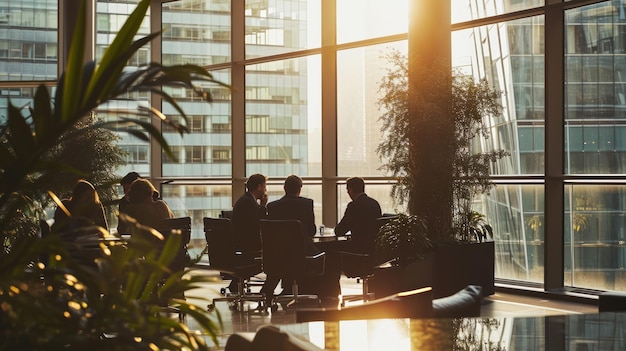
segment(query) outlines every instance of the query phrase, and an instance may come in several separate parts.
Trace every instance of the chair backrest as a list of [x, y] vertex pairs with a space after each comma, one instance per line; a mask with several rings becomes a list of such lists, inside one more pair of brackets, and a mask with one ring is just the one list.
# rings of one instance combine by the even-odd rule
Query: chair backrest
[[189, 244], [191, 235], [191, 217], [178, 217], [176, 218], [168, 218], [163, 220], [160, 225], [157, 229], [165, 236], [169, 235], [173, 230], [179, 230], [182, 237], [182, 243], [185, 245]]
[[296, 220], [270, 220], [262, 219], [260, 221], [262, 250], [263, 272], [271, 274], [276, 274], [282, 276], [288, 275], [295, 276], [303, 273], [305, 269], [306, 263], [305, 242], [302, 233], [300, 221]]
[[231, 210], [222, 210], [219, 216], [221, 218], [225, 218], [232, 219], [233, 211]]
[[189, 244], [191, 235], [191, 217], [178, 217], [176, 218], [171, 218], [163, 219], [157, 229], [167, 239], [169, 235], [176, 231], [179, 231], [182, 237], [181, 238], [180, 246], [177, 255], [169, 265], [172, 270], [180, 270], [190, 265], [191, 259], [186, 247]]
[[229, 218], [218, 218], [204, 217], [203, 220], [205, 237], [207, 245], [207, 252], [210, 266], [215, 267], [213, 268], [226, 270], [235, 266], [235, 250], [233, 238], [231, 231], [231, 222]]

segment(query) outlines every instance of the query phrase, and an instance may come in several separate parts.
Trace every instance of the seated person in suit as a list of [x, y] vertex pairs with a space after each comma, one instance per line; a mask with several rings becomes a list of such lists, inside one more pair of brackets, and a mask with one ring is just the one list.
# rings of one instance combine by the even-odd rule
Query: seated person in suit
[[[284, 187], [285, 195], [281, 198], [267, 204], [268, 219], [285, 220], [299, 220], [301, 224], [303, 238], [306, 246], [305, 250], [307, 255], [313, 255], [321, 252], [314, 246], [312, 238], [316, 232], [316, 228], [313, 207], [313, 200], [300, 196], [302, 186], [302, 182], [301, 178], [295, 175], [291, 175], [285, 180]], [[283, 294], [291, 294], [293, 277], [283, 277], [268, 276], [261, 292], [266, 294], [269, 302], [279, 281], [282, 277], [283, 282]]]
[[339, 236], [344, 235], [349, 231], [351, 232], [351, 240], [347, 242], [345, 249], [347, 251], [358, 253], [373, 253], [378, 227], [377, 219], [382, 216], [382, 211], [379, 203], [364, 192], [365, 186], [364, 180], [359, 177], [352, 177], [347, 180], [346, 186], [348, 194], [352, 201], [348, 204], [343, 217], [334, 229], [335, 235]]
[[68, 232], [75, 232], [68, 237], [75, 238], [74, 235], [92, 234], [98, 233], [97, 229], [85, 231], [79, 229], [91, 226], [98, 226], [108, 231], [108, 225], [102, 203], [100, 202], [98, 194], [93, 185], [84, 179], [79, 179], [73, 188], [71, 197], [62, 200], [62, 206], [58, 206], [54, 215], [54, 223], [51, 228], [51, 232], [57, 233]]
[[[260, 228], [260, 219], [266, 218], [267, 214], [266, 206], [268, 201], [266, 184], [268, 180], [263, 174], [253, 174], [247, 179], [246, 186], [247, 191], [236, 201], [233, 207], [231, 222], [232, 232], [234, 237], [235, 249], [245, 253], [249, 253], [253, 256], [257, 256], [261, 249]], [[237, 291], [237, 282], [232, 280], [228, 288], [232, 292]]]
[[[334, 246], [334, 249], [326, 250], [326, 261], [325, 282], [338, 282], [342, 272], [340, 255], [338, 251], [345, 251], [357, 253], [365, 253], [372, 254], [375, 246], [375, 238], [377, 234], [379, 226], [377, 219], [382, 216], [382, 211], [379, 203], [364, 192], [365, 186], [364, 180], [358, 176], [347, 179], [346, 186], [348, 194], [352, 201], [348, 204], [343, 217], [334, 229], [335, 235], [339, 236], [346, 235], [347, 232], [351, 232], [350, 240], [346, 241]], [[337, 283], [329, 286], [329, 296], [336, 296], [341, 293]]]
[[249, 177], [246, 183], [247, 192], [242, 195], [236, 202], [233, 208], [231, 223], [236, 249], [245, 252], [261, 251], [260, 232], [260, 219], [266, 218], [267, 214], [266, 206], [268, 199], [266, 191], [266, 177], [261, 174], [254, 174]]

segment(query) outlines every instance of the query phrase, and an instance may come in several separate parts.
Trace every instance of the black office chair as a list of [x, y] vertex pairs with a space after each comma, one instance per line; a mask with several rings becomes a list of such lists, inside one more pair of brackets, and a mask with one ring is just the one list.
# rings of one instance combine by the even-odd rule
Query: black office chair
[[191, 237], [191, 217], [178, 217], [176, 218], [169, 218], [162, 220], [157, 230], [164, 235], [166, 241], [171, 234], [181, 234], [181, 239], [179, 249], [175, 257], [170, 264], [169, 267], [172, 271], [180, 271], [190, 266], [191, 261], [188, 249]]
[[235, 250], [231, 228], [230, 218], [217, 218], [203, 217], [205, 237], [207, 244], [207, 252], [209, 260], [208, 267], [198, 263], [199, 267], [219, 271], [223, 279], [231, 280], [236, 279], [238, 282], [238, 291], [227, 294], [221, 298], [215, 298], [208, 307], [210, 311], [215, 307], [215, 303], [221, 301], [225, 301], [229, 303], [231, 309], [243, 311], [245, 301], [249, 301], [264, 302], [264, 296], [259, 293], [252, 293], [250, 289], [253, 277], [262, 272], [261, 261], [257, 258]]
[[[349, 278], [356, 278], [358, 282], [362, 281], [362, 294], [341, 295], [341, 306], [344, 307], [346, 302], [363, 300], [361, 301], [368, 301], [375, 298], [374, 293], [369, 292], [369, 281], [374, 275], [374, 267], [382, 262], [378, 261], [373, 248], [370, 253], [357, 253], [341, 251], [339, 253], [342, 271]], [[398, 216], [394, 214], [387, 214], [387, 213], [377, 219], [377, 228], [381, 227], [390, 220]]]
[[[188, 250], [188, 246], [191, 238], [191, 217], [177, 217], [175, 218], [168, 218], [161, 221], [157, 229], [163, 235], [165, 240], [168, 240], [171, 235], [181, 235], [181, 237], [176, 254], [168, 266], [169, 269], [173, 272], [181, 271], [190, 266], [191, 260]], [[162, 306], [162, 312], [173, 314], [177, 314], [179, 322], [183, 322], [185, 318], [185, 314], [176, 306]], [[162, 283], [164, 283], [167, 276], [166, 274], [163, 279]]]
[[317, 305], [321, 304], [318, 295], [301, 295], [298, 291], [298, 280], [307, 279], [307, 275], [323, 275], [325, 266], [325, 251], [311, 256], [306, 255], [306, 245], [302, 232], [300, 221], [294, 220], [267, 220], [263, 219], [260, 221], [261, 231], [262, 251], [263, 271], [268, 275], [293, 278], [292, 295], [280, 295], [275, 298], [271, 307], [272, 311], [277, 309], [277, 302], [285, 308], [299, 307], [305, 300], [312, 301]]

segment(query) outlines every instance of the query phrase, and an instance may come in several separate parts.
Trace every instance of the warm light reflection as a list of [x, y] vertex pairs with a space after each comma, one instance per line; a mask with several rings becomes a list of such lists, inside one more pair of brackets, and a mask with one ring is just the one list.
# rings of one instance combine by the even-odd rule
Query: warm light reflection
[[358, 321], [344, 321], [340, 322], [340, 351], [381, 350], [407, 351], [411, 350], [408, 324], [410, 320], [400, 319], [379, 319], [381, 320]]

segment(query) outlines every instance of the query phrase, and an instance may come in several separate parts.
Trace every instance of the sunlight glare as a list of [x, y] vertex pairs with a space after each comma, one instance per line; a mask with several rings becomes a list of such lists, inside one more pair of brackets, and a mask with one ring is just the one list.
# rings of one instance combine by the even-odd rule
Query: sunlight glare
[[400, 319], [379, 319], [381, 320], [357, 321], [344, 321], [340, 323], [340, 349], [343, 351], [372, 350], [382, 350], [407, 351], [411, 351], [410, 339], [410, 335], [408, 327], [408, 320]]

